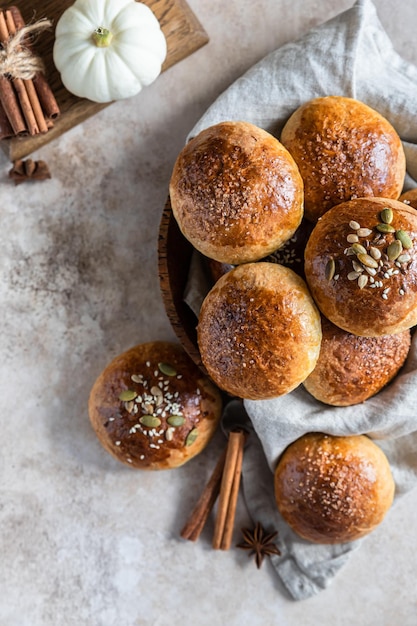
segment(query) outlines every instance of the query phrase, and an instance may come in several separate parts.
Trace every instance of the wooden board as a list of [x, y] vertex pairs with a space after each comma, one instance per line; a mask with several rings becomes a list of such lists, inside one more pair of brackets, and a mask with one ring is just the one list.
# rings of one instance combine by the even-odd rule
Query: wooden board
[[[48, 82], [56, 98], [61, 111], [59, 119], [55, 121], [54, 127], [44, 134], [35, 136], [15, 137], [1, 141], [2, 148], [12, 161], [23, 158], [76, 125], [108, 106], [110, 104], [98, 104], [72, 95], [64, 88], [59, 75], [53, 63], [52, 54], [54, 39], [54, 28], [39, 36], [35, 49], [45, 63]], [[161, 70], [164, 71], [170, 67], [188, 56], [208, 42], [208, 37], [198, 20], [184, 0], [143, 0], [152, 10], [159, 21], [167, 41], [167, 57]], [[26, 22], [42, 18], [47, 18], [53, 21], [54, 27], [66, 8], [72, 5], [75, 0], [16, 0], [4, 6], [14, 5], [19, 8]]]

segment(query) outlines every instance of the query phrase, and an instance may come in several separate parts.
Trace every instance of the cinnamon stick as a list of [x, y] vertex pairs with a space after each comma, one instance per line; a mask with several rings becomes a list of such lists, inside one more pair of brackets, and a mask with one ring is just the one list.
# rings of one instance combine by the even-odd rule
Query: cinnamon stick
[[[46, 133], [48, 128], [43, 111], [32, 79], [25, 80], [15, 79], [16, 84], [18, 81], [20, 85], [16, 85], [17, 91], [25, 89], [25, 90], [29, 104], [28, 115], [32, 122], [34, 118], [35, 124], [33, 127], [34, 132], [29, 134], [36, 134], [36, 132]], [[17, 29], [13, 13], [9, 8], [5, 13], [6, 24], [9, 36], [15, 34]], [[24, 96], [22, 101], [26, 102], [26, 98]], [[31, 131], [30, 126], [28, 131]]]
[[[27, 132], [27, 127], [21, 111], [20, 105], [15, 91], [10, 81], [4, 76], [0, 76], [0, 102], [14, 134], [17, 135], [23, 134]], [[0, 42], [3, 43], [8, 39], [7, 29], [3, 25], [3, 31], [0, 35]]]
[[14, 136], [14, 132], [8, 117], [4, 108], [0, 102], [0, 140], [8, 138]]
[[[23, 80], [16, 77], [13, 81], [13, 85], [16, 91], [29, 134], [33, 135], [38, 133], [39, 129], [33, 111]], [[10, 33], [9, 33], [4, 13], [0, 10], [0, 41], [3, 45], [8, 41]]]
[[[48, 83], [44, 74], [39, 72], [33, 79], [33, 83], [42, 108], [44, 114], [47, 121], [56, 119], [60, 114], [60, 109], [53, 93]], [[19, 30], [25, 26], [25, 22], [19, 8], [15, 6], [11, 6], [8, 10], [12, 16], [16, 29]], [[28, 46], [30, 48], [29, 43]]]
[[244, 433], [240, 434], [244, 436], [239, 441], [238, 451], [234, 470], [233, 481], [229, 499], [227, 511], [220, 548], [223, 550], [229, 550], [232, 542], [233, 533], [236, 509], [240, 485], [243, 456], [243, 450], [245, 438]]
[[181, 532], [181, 537], [191, 541], [196, 541], [199, 537], [217, 498], [219, 493], [226, 456], [226, 448], [218, 461], [211, 476], [191, 514]]
[[4, 76], [0, 76], [0, 102], [15, 135], [25, 134], [27, 131], [27, 127], [21, 111], [16, 93], [10, 81]]
[[[243, 431], [231, 431], [229, 437], [224, 468], [220, 490], [219, 501], [212, 544], [214, 549], [227, 549], [228, 539], [231, 531], [229, 527], [233, 526], [235, 515], [237, 492], [240, 484], [241, 466], [241, 457], [243, 450], [245, 439], [245, 435]], [[227, 537], [223, 543], [223, 540], [226, 528], [227, 530]]]

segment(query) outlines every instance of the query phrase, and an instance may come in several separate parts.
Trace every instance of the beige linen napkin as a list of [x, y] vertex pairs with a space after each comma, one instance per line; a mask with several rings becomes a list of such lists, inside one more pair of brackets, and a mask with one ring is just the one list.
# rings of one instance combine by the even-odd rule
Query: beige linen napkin
[[[372, 0], [358, 0], [352, 8], [310, 32], [300, 40], [286, 45], [267, 56], [240, 78], [215, 101], [189, 135], [194, 137], [200, 130], [223, 120], [245, 120], [264, 128], [278, 137], [285, 121], [298, 106], [314, 97], [328, 95], [344, 95], [360, 100], [377, 110], [391, 122], [401, 137], [406, 152], [407, 174], [405, 189], [417, 186], [417, 68], [404, 61], [395, 51], [377, 16]], [[279, 531], [279, 544], [282, 554], [271, 558], [274, 567], [289, 594], [295, 599], [307, 598], [325, 588], [361, 541], [333, 546], [315, 545], [298, 538], [283, 521], [276, 509], [273, 492], [273, 472], [279, 455], [286, 446], [305, 433], [315, 431], [338, 435], [368, 434], [381, 446], [389, 458], [396, 483], [396, 498], [405, 493], [415, 485], [417, 480], [417, 411], [413, 405], [417, 399], [417, 332], [405, 368], [392, 384], [373, 398], [358, 406], [339, 408], [329, 407], [314, 400], [301, 386], [285, 397], [264, 401], [233, 402], [226, 408], [225, 419], [227, 423], [245, 423], [251, 432], [244, 456], [243, 485], [245, 500], [253, 521], [260, 521], [267, 529], [275, 526]], [[193, 270], [185, 298], [196, 313], [206, 288]]]

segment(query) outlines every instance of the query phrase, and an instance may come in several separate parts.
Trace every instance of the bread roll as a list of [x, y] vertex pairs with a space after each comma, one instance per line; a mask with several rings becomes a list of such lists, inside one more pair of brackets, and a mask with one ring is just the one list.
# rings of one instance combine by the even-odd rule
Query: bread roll
[[281, 141], [293, 156], [299, 168], [305, 187], [305, 217], [314, 222], [331, 207], [352, 198], [374, 196], [397, 199], [401, 192], [405, 175], [405, 156], [399, 136], [390, 123], [379, 113], [363, 103], [353, 99], [340, 96], [328, 96], [313, 99], [298, 108], [288, 120], [282, 131]]
[[392, 504], [395, 487], [388, 460], [383, 452], [371, 439], [363, 435], [356, 436], [336, 437], [318, 433], [312, 433], [301, 437], [286, 449], [280, 459], [275, 471], [275, 495], [278, 508], [284, 519], [295, 532], [303, 538], [314, 543], [331, 544], [347, 542], [358, 539], [375, 529], [382, 521]]
[[404, 363], [410, 349], [411, 335], [409, 330], [393, 335], [377, 337], [360, 337], [347, 332], [339, 328], [326, 319], [322, 317], [322, 340], [319, 358], [313, 371], [304, 382], [304, 386], [309, 393], [318, 400], [329, 405], [340, 406], [349, 406], [364, 402], [383, 388], [394, 378]]
[[284, 395], [300, 384], [314, 368], [319, 354], [321, 338], [321, 324], [319, 314], [303, 280], [291, 270], [277, 264], [259, 262], [236, 267], [220, 278], [205, 298], [200, 312], [197, 337], [202, 361], [208, 373], [217, 385], [232, 395], [255, 400]]
[[237, 264], [260, 259], [276, 249], [294, 234], [301, 221], [303, 213], [303, 185], [297, 166], [288, 152], [277, 139], [265, 131], [249, 123], [232, 121], [219, 123], [201, 132], [182, 149], [175, 163], [170, 183], [170, 196], [173, 214], [184, 236], [204, 255], [223, 263]]
[[118, 460], [135, 468], [154, 470], [170, 469], [180, 466], [201, 452], [213, 435], [219, 422], [222, 402], [220, 392], [199, 369], [180, 346], [174, 343], [157, 341], [138, 345], [118, 356], [105, 368], [93, 385], [89, 400], [89, 415], [94, 431], [105, 450]]
[[[279, 248], [261, 260], [266, 262], [277, 263], [291, 269], [304, 279], [304, 252], [306, 244], [313, 228], [313, 224], [304, 219], [292, 237], [288, 240]], [[205, 263], [208, 270], [208, 274], [212, 282], [214, 283], [223, 275], [235, 267], [234, 265], [218, 262], [205, 256]]]
[[417, 212], [400, 201], [376, 198], [352, 200], [332, 208], [318, 221], [311, 234], [305, 250], [305, 275], [311, 292], [322, 314], [336, 325], [348, 332], [363, 336], [378, 336], [392, 334], [408, 329], [417, 324]]
[[401, 201], [413, 208], [417, 210], [417, 188], [415, 188], [407, 191], [402, 194], [401, 195], [399, 199]]

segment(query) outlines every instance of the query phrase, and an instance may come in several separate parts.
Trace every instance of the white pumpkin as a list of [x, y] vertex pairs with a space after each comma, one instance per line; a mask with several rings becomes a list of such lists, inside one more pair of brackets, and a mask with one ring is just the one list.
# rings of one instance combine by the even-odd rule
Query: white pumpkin
[[160, 73], [167, 51], [166, 41], [158, 20], [148, 6], [134, 0], [77, 0], [61, 15], [56, 27], [53, 57], [55, 65], [67, 90], [75, 95], [97, 102], [103, 103], [130, 97], [138, 93], [143, 87], [153, 82]]

